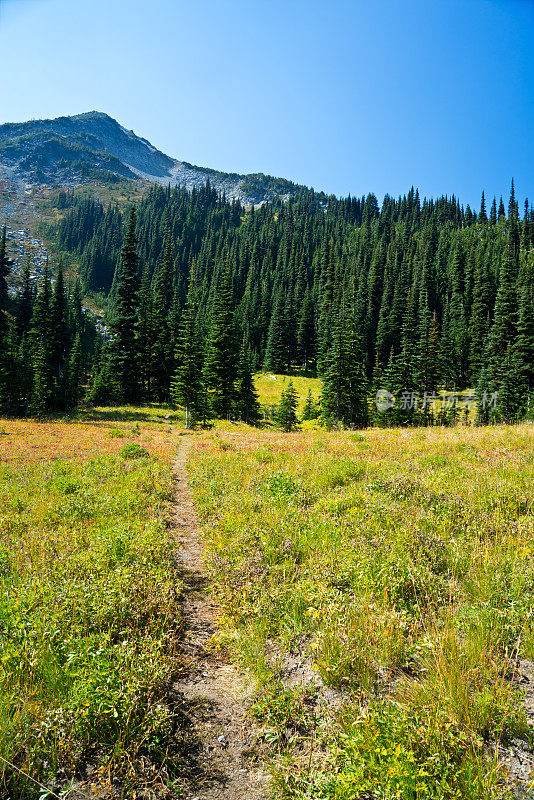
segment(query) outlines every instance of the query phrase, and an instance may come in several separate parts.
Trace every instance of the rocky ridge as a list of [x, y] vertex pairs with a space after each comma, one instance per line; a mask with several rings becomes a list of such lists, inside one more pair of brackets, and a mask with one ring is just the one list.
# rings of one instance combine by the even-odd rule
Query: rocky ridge
[[47, 185], [68, 187], [80, 184], [92, 179], [115, 181], [121, 178], [140, 179], [171, 186], [185, 186], [189, 189], [202, 187], [209, 179], [214, 188], [246, 204], [257, 204], [279, 197], [286, 198], [298, 192], [301, 187], [287, 180], [264, 175], [260, 173], [247, 175], [221, 172], [174, 159], [158, 150], [148, 141], [122, 126], [107, 114], [93, 111], [81, 115], [0, 125], [0, 181], [6, 179], [15, 184], [30, 186]]

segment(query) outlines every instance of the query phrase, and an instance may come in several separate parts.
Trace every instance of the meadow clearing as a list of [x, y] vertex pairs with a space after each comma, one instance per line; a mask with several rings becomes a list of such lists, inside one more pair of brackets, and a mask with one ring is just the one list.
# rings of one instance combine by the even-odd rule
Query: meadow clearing
[[[222, 610], [212, 650], [239, 663], [258, 689], [249, 711], [260, 734], [255, 754], [273, 774], [273, 795], [279, 798], [442, 800], [514, 797], [518, 786], [528, 788], [533, 705], [525, 702], [534, 668], [534, 545], [532, 541], [532, 502], [534, 482], [534, 429], [528, 425], [485, 428], [373, 429], [355, 432], [308, 429], [289, 434], [226, 422], [190, 435], [189, 479], [203, 527], [209, 582]], [[173, 554], [173, 534], [168, 525], [173, 501], [172, 465], [183, 430], [177, 416], [164, 409], [99, 409], [80, 422], [0, 421], [0, 755], [4, 797], [46, 796], [35, 779], [68, 798], [68, 787], [91, 786], [132, 797], [144, 787], [163, 796], [184, 796], [183, 720], [169, 691], [171, 676], [179, 669], [180, 579]]]
[[[189, 460], [190, 480], [201, 517], [215, 593], [225, 609], [217, 644], [230, 650], [255, 677], [261, 690], [251, 712], [261, 721], [265, 745], [272, 758], [275, 792], [282, 798], [400, 798], [404, 800], [511, 797], [515, 783], [528, 784], [531, 709], [524, 701], [524, 671], [534, 657], [534, 558], [532, 503], [534, 483], [534, 432], [531, 426], [476, 428], [393, 429], [327, 433], [317, 429], [286, 435], [273, 431], [233, 430], [227, 426], [198, 437]], [[527, 764], [521, 775], [514, 760], [518, 752]]]

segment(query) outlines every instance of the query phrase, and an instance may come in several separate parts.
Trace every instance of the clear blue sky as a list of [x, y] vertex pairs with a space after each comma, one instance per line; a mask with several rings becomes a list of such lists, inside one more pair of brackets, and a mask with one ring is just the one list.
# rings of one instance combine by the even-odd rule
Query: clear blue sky
[[480, 192], [507, 196], [512, 175], [515, 179], [519, 197], [534, 200], [534, 0], [212, 0], [0, 0], [0, 122], [67, 115], [95, 109], [106, 112], [174, 157], [227, 171], [271, 173], [340, 195], [367, 193], [399, 195], [415, 184], [425, 196], [453, 193], [478, 208]]

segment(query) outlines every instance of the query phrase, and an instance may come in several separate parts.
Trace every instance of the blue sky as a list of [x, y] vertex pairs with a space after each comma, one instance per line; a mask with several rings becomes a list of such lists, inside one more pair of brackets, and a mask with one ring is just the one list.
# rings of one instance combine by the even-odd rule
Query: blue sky
[[374, 192], [379, 196], [404, 194], [413, 183], [425, 196], [453, 193], [478, 208], [481, 190], [507, 197], [512, 175], [521, 198], [534, 195], [534, 0], [268, 0], [0, 0], [0, 122], [73, 114], [94, 109], [104, 111], [172, 156], [225, 171], [270, 173], [341, 195]]

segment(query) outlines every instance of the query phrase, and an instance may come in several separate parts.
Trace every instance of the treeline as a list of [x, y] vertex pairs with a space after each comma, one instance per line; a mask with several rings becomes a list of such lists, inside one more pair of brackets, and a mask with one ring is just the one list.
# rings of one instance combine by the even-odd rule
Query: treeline
[[58, 266], [56, 278], [52, 283], [47, 263], [38, 289], [34, 286], [29, 261], [25, 265], [19, 289], [12, 295], [8, 290], [8, 279], [12, 266], [6, 247], [6, 231], [4, 227], [0, 242], [0, 413], [13, 416], [42, 416], [52, 412], [61, 412], [75, 407], [84, 396], [89, 366], [93, 359], [96, 341], [96, 327], [82, 310], [82, 289], [79, 281], [72, 286], [65, 286], [62, 264]]
[[190, 425], [212, 416], [239, 418], [254, 425], [260, 418], [260, 408], [252, 377], [249, 348], [245, 340], [240, 338], [235, 320], [229, 268], [222, 269], [214, 293], [207, 338], [203, 337], [203, 327], [200, 323], [199, 288], [192, 268], [185, 303], [180, 310], [175, 291], [173, 251], [170, 235], [167, 231], [162, 261], [151, 280], [146, 269], [140, 279], [135, 210], [132, 206], [114, 285], [114, 302], [110, 316], [109, 335], [94, 368], [94, 379], [88, 397], [92, 402], [117, 402], [138, 403], [149, 398], [185, 406], [186, 420]]
[[[488, 212], [483, 194], [479, 211], [463, 208], [455, 197], [421, 201], [417, 190], [395, 200], [387, 195], [380, 208], [375, 195], [337, 200], [303, 190], [288, 202], [276, 201], [248, 210], [214, 191], [208, 182], [199, 190], [154, 186], [137, 205], [128, 223], [119, 207], [66, 194], [58, 199], [67, 212], [56, 229], [58, 247], [75, 255], [81, 265], [85, 291], [104, 291], [108, 298], [108, 335], [97, 350], [88, 385], [92, 400], [124, 402], [183, 402], [194, 416], [258, 416], [250, 374], [259, 368], [282, 374], [297, 369], [323, 377], [322, 416], [348, 424], [365, 425], [369, 421], [433, 422], [433, 410], [424, 400], [443, 390], [475, 389], [480, 399], [492, 396], [492, 404], [479, 403], [481, 420], [518, 419], [530, 411], [534, 386], [534, 218], [527, 202], [520, 215], [513, 185], [507, 207], [493, 199]], [[371, 400], [379, 388], [411, 401], [390, 409], [376, 411]]]

